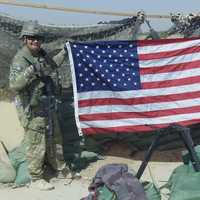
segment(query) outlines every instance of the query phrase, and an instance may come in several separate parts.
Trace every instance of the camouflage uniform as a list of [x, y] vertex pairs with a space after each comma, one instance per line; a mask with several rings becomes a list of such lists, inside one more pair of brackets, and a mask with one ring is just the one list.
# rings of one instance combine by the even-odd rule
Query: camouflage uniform
[[[25, 145], [27, 157], [29, 172], [33, 179], [37, 179], [42, 177], [43, 171], [43, 167], [45, 159], [49, 160], [48, 161], [55, 170], [60, 170], [64, 167], [64, 163], [60, 163], [57, 157], [55, 147], [54, 150], [54, 156], [49, 156], [48, 143], [46, 143], [45, 134], [47, 130], [47, 118], [44, 114], [43, 110], [43, 106], [41, 102], [41, 96], [43, 95], [44, 83], [38, 76], [34, 75], [29, 78], [26, 77], [25, 74], [26, 69], [31, 66], [42, 65], [45, 70], [43, 73], [47, 75], [54, 71], [57, 67], [61, 65], [65, 58], [65, 51], [64, 49], [52, 59], [51, 59], [46, 53], [44, 57], [44, 49], [37, 56], [33, 56], [27, 46], [25, 45], [15, 56], [11, 65], [10, 70], [10, 88], [16, 92], [15, 102], [18, 113], [19, 118], [22, 125], [24, 127], [25, 133], [24, 139], [22, 143]], [[54, 119], [55, 120], [57, 119], [55, 114]]]

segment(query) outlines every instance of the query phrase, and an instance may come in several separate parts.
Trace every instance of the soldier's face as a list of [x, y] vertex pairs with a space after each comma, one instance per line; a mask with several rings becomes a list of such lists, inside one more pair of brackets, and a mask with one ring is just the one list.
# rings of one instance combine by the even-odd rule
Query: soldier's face
[[27, 46], [31, 51], [31, 52], [35, 53], [39, 51], [41, 47], [42, 41], [40, 37], [37, 37], [29, 36], [25, 38], [25, 42]]

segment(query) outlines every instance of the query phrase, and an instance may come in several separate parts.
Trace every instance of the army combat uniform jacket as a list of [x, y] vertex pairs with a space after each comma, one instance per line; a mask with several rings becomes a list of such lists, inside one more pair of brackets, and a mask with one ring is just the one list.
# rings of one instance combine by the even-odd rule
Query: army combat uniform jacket
[[[44, 88], [45, 84], [38, 75], [34, 75], [29, 78], [25, 77], [25, 70], [32, 65], [34, 66], [39, 65], [43, 65], [42, 72], [44, 76], [48, 75], [61, 65], [66, 57], [64, 49], [52, 59], [42, 50], [37, 56], [33, 56], [28, 48], [25, 45], [15, 56], [11, 65], [10, 70], [10, 88], [16, 92], [15, 103], [21, 124], [24, 128], [25, 132], [25, 136], [23, 142], [26, 149], [29, 172], [33, 178], [38, 178], [42, 175], [43, 171], [42, 167], [44, 163], [45, 153], [48, 155], [47, 148], [48, 144], [46, 144], [45, 134], [47, 125], [47, 119], [44, 114], [44, 106], [42, 103], [41, 99], [44, 95]], [[53, 162], [51, 158], [47, 158], [51, 165], [55, 168], [59, 168], [58, 163], [55, 161], [56, 155]]]

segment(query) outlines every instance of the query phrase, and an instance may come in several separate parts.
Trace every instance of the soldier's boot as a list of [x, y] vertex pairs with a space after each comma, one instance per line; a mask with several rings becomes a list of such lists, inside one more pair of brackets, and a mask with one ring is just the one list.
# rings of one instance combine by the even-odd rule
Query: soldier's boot
[[60, 170], [62, 171], [57, 171], [57, 175], [56, 178], [59, 179], [63, 179], [64, 181], [64, 185], [67, 185], [70, 184], [75, 178], [76, 180], [81, 178], [81, 177], [80, 173], [68, 171], [67, 172], [64, 170]]
[[59, 179], [65, 179], [68, 174], [70, 173], [70, 169], [66, 166], [64, 168], [56, 171], [56, 178]]
[[71, 172], [65, 177], [65, 181], [64, 185], [67, 185], [70, 184], [73, 180], [77, 179], [75, 180], [81, 179], [81, 174], [77, 172]]
[[76, 172], [72, 172], [68, 167], [63, 168], [65, 169], [59, 170], [57, 171], [56, 178], [59, 179], [64, 179], [65, 182], [64, 185], [68, 185], [69, 184], [75, 179], [79, 179], [81, 178], [81, 174]]
[[29, 187], [31, 188], [38, 189], [42, 191], [47, 191], [55, 189], [55, 187], [50, 183], [43, 179], [37, 179], [39, 180], [35, 180], [30, 183]]

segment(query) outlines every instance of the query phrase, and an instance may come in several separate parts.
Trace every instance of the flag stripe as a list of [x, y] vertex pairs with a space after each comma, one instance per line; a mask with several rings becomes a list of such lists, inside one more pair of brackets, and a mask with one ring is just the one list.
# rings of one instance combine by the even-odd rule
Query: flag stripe
[[108, 120], [107, 119], [106, 124], [104, 120], [83, 121], [85, 122], [83, 124], [81, 121], [81, 128], [88, 128], [92, 126], [102, 128], [108, 128], [113, 126], [118, 127], [128, 125], [136, 126], [137, 125], [145, 125], [164, 124], [172, 124], [176, 122], [180, 122], [183, 121], [200, 119], [200, 113], [198, 112], [196, 113], [191, 113], [175, 115], [169, 116], [171, 117], [166, 116], [150, 118], [138, 118], [140, 119], [136, 118], [118, 119]]
[[[148, 54], [154, 52], [154, 53], [161, 52], [172, 51], [187, 48], [187, 47], [198, 46], [200, 43], [200, 42], [199, 38], [194, 39], [190, 38], [186, 39], [174, 39], [170, 40], [171, 39], [156, 40], [150, 41], [142, 40], [138, 41], [138, 54]], [[176, 40], [176, 42], [174, 41]]]
[[148, 74], [141, 76], [141, 81], [142, 83], [154, 81], [162, 81], [179, 79], [186, 78], [195, 77], [200, 75], [200, 71], [197, 67], [197, 69], [193, 69], [181, 71], [170, 72], [166, 73], [162, 73]]
[[141, 75], [150, 74], [161, 73], [159, 74], [164, 73], [175, 71], [173, 72], [187, 70], [192, 69], [196, 69], [200, 68], [200, 61], [198, 60], [196, 61], [183, 63], [175, 64], [165, 65], [165, 67], [162, 66], [158, 67], [154, 68], [156, 67], [142, 68], [140, 69], [140, 73]]
[[180, 108], [186, 108], [192, 106], [196, 106], [200, 105], [200, 98], [195, 98], [193, 99], [182, 100], [176, 101], [164, 102], [154, 103], [150, 103], [134, 105], [112, 105], [92, 106], [84, 107], [80, 107], [79, 112], [80, 115], [85, 114], [92, 113], [90, 114], [97, 113], [104, 113], [109, 112], [107, 113], [119, 112], [123, 112], [128, 110], [130, 112], [144, 112], [148, 111], [149, 112], [159, 110], [175, 109]]
[[158, 95], [162, 95], [179, 94], [183, 93], [200, 91], [199, 83], [194, 84], [186, 85], [176, 87], [162, 88], [147, 89], [143, 89], [139, 90], [141, 91], [139, 94], [137, 90], [120, 92], [108, 91], [101, 91], [83, 92], [78, 94], [78, 97], [79, 101], [83, 100], [109, 98], [118, 98], [125, 99], [130, 98], [149, 97], [151, 98]]
[[192, 46], [194, 47], [190, 47], [182, 49], [182, 48], [177, 50], [162, 52], [155, 53], [145, 54], [140, 54], [139, 56], [139, 60], [147, 60], [160, 59], [173, 57], [177, 55], [182, 55], [191, 54], [195, 52], [195, 53], [200, 52], [200, 46]]
[[96, 106], [105, 105], [136, 105], [152, 103], [167, 102], [182, 100], [184, 100], [194, 98], [199, 98], [200, 96], [200, 91], [195, 91], [197, 92], [190, 92], [177, 94], [163, 95], [152, 96], [151, 98], [147, 97], [129, 98], [125, 99], [115, 98], [103, 98], [99, 99], [81, 100], [79, 101], [79, 105], [80, 109], [82, 107]]
[[199, 83], [200, 81], [200, 77], [189, 77], [187, 78], [178, 79], [174, 80], [158, 81], [154, 81], [147, 83], [143, 83], [142, 86], [143, 89], [151, 89], [161, 87], [159, 88], [171, 87], [185, 85], [189, 85], [195, 83]]
[[[138, 132], [144, 132], [151, 131], [157, 129], [168, 127], [171, 124], [167, 123], [165, 124], [155, 124], [151, 126], [147, 125], [127, 126], [103, 128], [94, 127], [90, 128], [84, 128], [82, 129], [83, 133], [88, 135], [99, 134], [99, 133], [104, 134], [115, 133], [119, 133], [123, 134], [124, 133], [128, 133], [133, 132], [131, 133]], [[191, 124], [195, 124], [200, 123], [200, 119], [195, 119], [194, 120], [190, 120], [180, 121], [178, 125], [187, 126]]]
[[110, 114], [110, 113], [91, 114], [80, 115], [80, 120], [83, 121], [103, 120], [112, 120], [117, 119], [136, 118], [142, 118], [145, 116], [148, 118], [158, 117], [174, 115], [183, 114], [200, 112], [200, 106], [195, 106], [193, 107], [188, 107], [183, 109], [183, 108], [172, 109], [147, 112], [140, 113], [136, 112], [118, 112]]
[[172, 57], [168, 58], [157, 59], [149, 60], [139, 61], [140, 68], [159, 67], [161, 66], [165, 67], [167, 65], [172, 64], [187, 63], [192, 61], [196, 61], [200, 60], [200, 53], [192, 53], [194, 54], [189, 54], [177, 56]]

